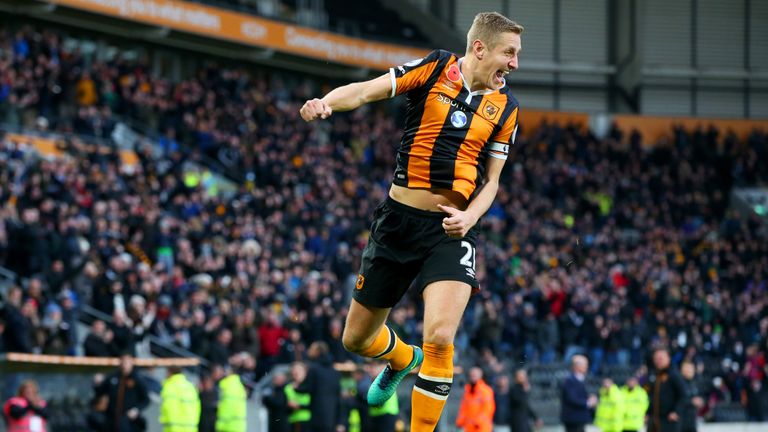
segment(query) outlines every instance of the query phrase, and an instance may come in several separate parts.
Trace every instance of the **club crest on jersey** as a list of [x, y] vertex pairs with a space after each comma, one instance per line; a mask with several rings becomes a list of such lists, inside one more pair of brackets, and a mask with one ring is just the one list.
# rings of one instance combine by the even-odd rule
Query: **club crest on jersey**
[[459, 68], [457, 64], [454, 64], [450, 66], [446, 72], [446, 74], [449, 80], [453, 82], [458, 82], [461, 80], [461, 76]]
[[454, 127], [459, 128], [466, 126], [467, 122], [467, 115], [460, 111], [455, 111], [451, 116], [451, 123], [452, 123]]
[[485, 103], [482, 111], [485, 117], [489, 120], [494, 120], [500, 109], [489, 101], [486, 101]]
[[365, 277], [361, 274], [359, 274], [355, 284], [355, 288], [360, 291], [363, 287], [365, 282]]

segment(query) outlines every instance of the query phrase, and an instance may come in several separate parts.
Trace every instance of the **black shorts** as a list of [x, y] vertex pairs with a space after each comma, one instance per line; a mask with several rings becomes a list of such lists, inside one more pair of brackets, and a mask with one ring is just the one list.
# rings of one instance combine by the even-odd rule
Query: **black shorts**
[[446, 217], [445, 213], [420, 210], [388, 198], [374, 210], [374, 218], [368, 243], [363, 252], [360, 270], [353, 296], [361, 304], [374, 307], [391, 308], [399, 301], [412, 284], [421, 291], [430, 283], [443, 280], [460, 281], [468, 284], [475, 290], [480, 288], [475, 275], [475, 251], [477, 228], [473, 227], [464, 238], [450, 238], [442, 228], [442, 220]]

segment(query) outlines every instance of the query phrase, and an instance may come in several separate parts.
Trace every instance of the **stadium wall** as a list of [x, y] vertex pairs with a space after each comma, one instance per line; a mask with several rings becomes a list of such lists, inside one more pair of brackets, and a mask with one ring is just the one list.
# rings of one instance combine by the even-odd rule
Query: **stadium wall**
[[768, 20], [768, 2], [756, 0], [725, 2], [717, 0], [683, 0], [672, 2], [661, 0], [610, 2], [606, 0], [484, 0], [476, 2], [455, 2], [455, 26], [457, 32], [466, 32], [476, 12], [494, 10], [504, 13], [525, 26], [519, 72], [515, 72], [511, 81], [519, 86], [515, 90], [522, 105], [542, 109], [595, 112], [629, 112], [657, 115], [745, 118], [768, 118], [768, 46], [768, 27], [761, 24]]

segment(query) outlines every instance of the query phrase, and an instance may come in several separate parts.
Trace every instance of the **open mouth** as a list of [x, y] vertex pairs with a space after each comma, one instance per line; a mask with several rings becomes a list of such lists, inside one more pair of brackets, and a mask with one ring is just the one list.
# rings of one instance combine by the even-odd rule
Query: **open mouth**
[[502, 81], [507, 72], [502, 70], [497, 70], [495, 77], [499, 82]]

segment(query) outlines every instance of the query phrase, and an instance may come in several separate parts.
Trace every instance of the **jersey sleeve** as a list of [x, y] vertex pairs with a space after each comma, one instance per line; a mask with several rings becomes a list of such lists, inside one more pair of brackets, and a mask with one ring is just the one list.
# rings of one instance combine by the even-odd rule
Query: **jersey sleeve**
[[402, 94], [411, 90], [425, 85], [437, 68], [442, 59], [447, 55], [442, 50], [434, 50], [425, 57], [410, 61], [400, 66], [394, 67], [390, 69], [390, 76], [392, 87], [390, 97]]
[[514, 145], [515, 140], [518, 128], [518, 117], [519, 107], [515, 106], [512, 112], [507, 118], [497, 133], [493, 136], [491, 138], [488, 144], [489, 156], [506, 160], [508, 156], [510, 145]]

